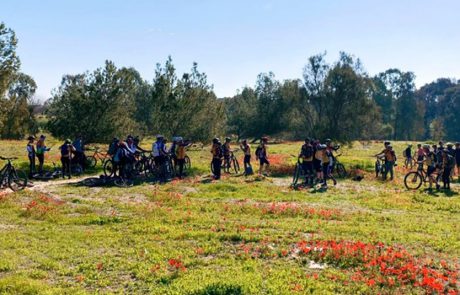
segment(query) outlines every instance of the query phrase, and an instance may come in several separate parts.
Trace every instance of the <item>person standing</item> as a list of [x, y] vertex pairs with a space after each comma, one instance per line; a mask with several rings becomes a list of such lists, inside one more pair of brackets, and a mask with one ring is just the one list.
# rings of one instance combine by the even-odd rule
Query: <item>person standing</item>
[[33, 136], [29, 136], [28, 139], [27, 148], [26, 146], [29, 162], [29, 178], [32, 178], [36, 168], [35, 165], [35, 160], [36, 154], [34, 145], [35, 137]]
[[299, 158], [302, 158], [302, 168], [304, 172], [305, 176], [305, 181], [307, 185], [312, 184], [314, 175], [313, 170], [313, 165], [314, 149], [312, 144], [311, 143], [309, 138], [306, 138], [304, 143], [301, 148], [300, 155], [299, 153]]
[[221, 172], [222, 158], [223, 156], [221, 143], [219, 139], [218, 138], [214, 138], [213, 140], [213, 144], [211, 150], [212, 155], [212, 159], [213, 177], [215, 180], [219, 180], [221, 176]]
[[388, 173], [390, 173], [390, 180], [394, 180], [394, 168], [396, 160], [397, 160], [396, 155], [391, 144], [387, 144], [385, 149], [380, 153], [374, 156], [379, 156], [384, 155], [384, 158], [385, 172], [383, 176], [384, 180], [388, 179], [387, 178]]
[[181, 180], [184, 175], [183, 171], [184, 169], [186, 152], [186, 148], [187, 144], [185, 144], [183, 139], [182, 138], [178, 138], [176, 141], [175, 153], [174, 154], [176, 161], [177, 164], [179, 168], [179, 171], [178, 176]]
[[71, 143], [71, 139], [67, 139], [62, 146], [59, 147], [61, 154], [62, 174], [62, 178], [65, 178], [66, 173], [67, 173], [69, 180], [71, 177], [71, 169], [72, 153], [75, 153], [76, 149], [75, 148]]
[[268, 171], [270, 164], [269, 160], [268, 159], [268, 153], [267, 149], [268, 139], [267, 137], [262, 137], [260, 143], [260, 144], [256, 151], [256, 155], [259, 159], [260, 164], [259, 171], [259, 176], [266, 175], [268, 175]]
[[246, 139], [244, 140], [243, 140], [241, 145], [240, 146], [240, 147], [244, 154], [244, 159], [243, 164], [244, 162], [244, 167], [245, 175], [249, 175], [254, 173], [253, 172], [252, 167], [250, 162], [251, 160], [251, 149]]
[[46, 152], [50, 151], [50, 148], [47, 148], [45, 142], [46, 136], [43, 135], [42, 134], [36, 144], [36, 147], [35, 152], [37, 157], [39, 161], [39, 168], [38, 170], [39, 174], [43, 174], [44, 157], [45, 153]]
[[84, 144], [81, 133], [76, 138], [72, 144], [72, 145], [74, 148], [74, 153], [75, 157], [74, 161], [79, 164], [82, 167], [83, 171], [86, 167], [86, 158], [84, 152]]
[[165, 140], [163, 136], [161, 135], [157, 135], [156, 140], [157, 138], [156, 142], [153, 143], [152, 147], [152, 151], [154, 159], [155, 165], [157, 168], [159, 172], [159, 177], [160, 182], [165, 182], [166, 180], [166, 176], [165, 165], [167, 153], [166, 150]]
[[450, 155], [447, 149], [443, 149], [441, 153], [442, 153], [442, 174], [443, 188], [447, 190], [450, 190], [450, 181], [451, 171], [455, 164], [455, 160], [454, 160], [453, 156]]

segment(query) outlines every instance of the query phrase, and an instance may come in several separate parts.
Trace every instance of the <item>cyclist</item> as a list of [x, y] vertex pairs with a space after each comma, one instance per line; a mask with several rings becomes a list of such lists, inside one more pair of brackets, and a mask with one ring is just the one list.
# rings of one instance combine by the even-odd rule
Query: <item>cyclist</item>
[[40, 175], [43, 173], [44, 157], [45, 152], [51, 151], [50, 150], [50, 148], [47, 148], [45, 142], [46, 136], [42, 134], [36, 144], [36, 147], [35, 152], [37, 157], [39, 161], [39, 167], [38, 171]]
[[224, 167], [230, 167], [230, 161], [231, 145], [230, 147], [231, 138], [227, 137], [225, 138], [225, 142], [222, 146], [222, 150], [224, 159]]
[[213, 144], [211, 149], [212, 157], [212, 162], [213, 170], [214, 174], [213, 177], [215, 180], [219, 180], [221, 176], [221, 172], [222, 156], [223, 156], [222, 149], [222, 145], [218, 137], [213, 139]]
[[177, 152], [176, 150], [178, 146], [178, 143], [180, 139], [179, 137], [173, 137], [171, 146], [169, 150], [169, 154], [171, 155], [173, 162], [174, 166], [177, 166], [178, 164], [176, 152]]
[[74, 154], [75, 155], [74, 160], [77, 163], [83, 168], [81, 169], [85, 169], [86, 163], [86, 158], [84, 152], [84, 144], [81, 133], [79, 134], [73, 142], [72, 145], [74, 148], [75, 149]]
[[[327, 179], [330, 179], [329, 178], [333, 180], [334, 185], [336, 185], [336, 181], [333, 177], [331, 173], [334, 160], [333, 157], [332, 153], [332, 149], [328, 148], [328, 145], [323, 144], [322, 146], [321, 144], [322, 154], [322, 162], [321, 160], [322, 168], [323, 183], [322, 186], [326, 188], [327, 188]], [[330, 140], [328, 144], [330, 145]]]
[[241, 145], [240, 146], [240, 147], [244, 154], [244, 161], [243, 161], [246, 175], [249, 175], [253, 173], [251, 163], [250, 164], [251, 158], [251, 148], [246, 139], [244, 140], [243, 140]]
[[[260, 165], [259, 170], [259, 176], [263, 175], [263, 174], [267, 175], [270, 164], [269, 160], [268, 159], [268, 154], [267, 150], [268, 138], [266, 137], [262, 137], [260, 141], [260, 144], [256, 150], [256, 155], [259, 160]], [[263, 173], [264, 171], [264, 166], [265, 168], [265, 173]]]
[[306, 184], [313, 184], [313, 180], [314, 174], [313, 170], [314, 166], [313, 167], [314, 148], [311, 142], [310, 138], [306, 138], [304, 143], [301, 148], [300, 155], [299, 153], [299, 158], [302, 158], [302, 168], [304, 171], [306, 179], [305, 180]]
[[313, 162], [314, 168], [316, 172], [316, 177], [319, 182], [323, 182], [323, 172], [322, 167], [323, 149], [323, 145], [318, 142], [320, 141], [315, 141], [314, 146], [314, 157]]
[[59, 147], [61, 154], [62, 174], [62, 178], [65, 178], [66, 173], [68, 173], [68, 177], [70, 180], [71, 176], [71, 167], [72, 153], [76, 153], [76, 149], [72, 144], [70, 139], [66, 139], [63, 145]]
[[405, 167], [407, 168], [412, 161], [412, 144], [409, 144], [405, 150], [404, 151], [404, 155], [403, 153], [405, 160]]
[[157, 135], [156, 140], [157, 138], [156, 142], [153, 143], [152, 148], [152, 152], [154, 159], [155, 164], [156, 166], [161, 168], [160, 171], [160, 181], [165, 181], [165, 172], [164, 165], [166, 161], [167, 151], [166, 152], [165, 138], [161, 135]]
[[443, 171], [442, 175], [443, 187], [445, 189], [450, 190], [450, 177], [452, 168], [455, 166], [455, 161], [454, 157], [450, 155], [447, 149], [443, 149], [442, 152], [442, 167]]
[[456, 146], [455, 151], [455, 155], [457, 171], [457, 176], [460, 181], [460, 142], [458, 142], [454, 145]]
[[139, 137], [140, 136], [135, 136], [133, 140], [135, 148], [136, 148], [136, 151], [143, 153], [149, 152], [149, 151], [144, 149], [140, 147], [140, 143], [141, 141]]
[[33, 175], [35, 171], [35, 158], [36, 154], [34, 144], [35, 138], [34, 136], [30, 136], [26, 139], [28, 139], [28, 142], [26, 148], [28, 156], [29, 162], [29, 177], [30, 179]]
[[115, 173], [118, 170], [121, 158], [120, 160], [120, 157], [121, 155], [119, 150], [120, 140], [116, 137], [115, 136], [112, 140], [112, 141], [109, 146], [107, 154], [111, 157], [113, 165], [114, 166], [112, 168]]
[[[436, 182], [432, 174], [435, 172], [436, 168], [436, 163], [435, 159], [436, 159], [435, 155], [430, 149], [430, 145], [426, 144], [423, 146], [424, 152], [424, 158], [423, 162], [427, 167], [427, 174], [429, 181], [429, 191], [430, 189], [431, 191], [433, 182]], [[439, 189], [439, 185], [440, 184], [436, 183], [436, 189]]]
[[394, 180], [394, 168], [396, 160], [397, 160], [396, 155], [391, 144], [387, 144], [385, 150], [374, 156], [384, 156], [385, 172], [383, 176], [384, 180], [386, 180], [388, 172], [390, 173], [390, 180]]
[[179, 179], [182, 179], [183, 174], [184, 176], [183, 169], [185, 164], [186, 148], [189, 144], [184, 141], [181, 137], [180, 137], [176, 139], [176, 143], [177, 147], [174, 154], [173, 155], [177, 164], [179, 167], [179, 171], [178, 175]]

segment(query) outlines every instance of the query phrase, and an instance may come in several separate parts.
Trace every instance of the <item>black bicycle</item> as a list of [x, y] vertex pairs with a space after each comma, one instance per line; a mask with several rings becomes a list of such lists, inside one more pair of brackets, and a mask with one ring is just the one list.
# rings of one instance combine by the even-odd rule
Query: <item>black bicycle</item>
[[12, 160], [18, 159], [16, 157], [12, 158], [0, 157], [1, 160], [7, 161], [7, 163], [0, 171], [0, 184], [2, 188], [6, 188], [8, 186], [11, 190], [16, 191], [24, 189], [27, 185], [28, 179], [26, 173], [21, 170], [17, 170], [12, 164]]
[[385, 176], [386, 172], [386, 168], [384, 164], [384, 158], [382, 157], [376, 156], [376, 161], [374, 166], [375, 170], [375, 174], [376, 178], [382, 177], [383, 178]]
[[334, 160], [333, 163], [333, 169], [332, 167], [333, 174], [334, 174], [339, 178], [346, 178], [347, 176], [347, 172], [344, 165], [341, 163], [340, 162], [338, 159], [342, 154], [338, 154], [340, 155], [336, 155]]
[[420, 188], [422, 184], [426, 185], [430, 180], [430, 176], [438, 189], [442, 177], [442, 173], [443, 173], [441, 169], [436, 169], [433, 173], [433, 175], [429, 176], [428, 173], [424, 168], [423, 162], [418, 162], [418, 167], [416, 171], [411, 171], [406, 174], [404, 180], [405, 187], [409, 190], [416, 190]]

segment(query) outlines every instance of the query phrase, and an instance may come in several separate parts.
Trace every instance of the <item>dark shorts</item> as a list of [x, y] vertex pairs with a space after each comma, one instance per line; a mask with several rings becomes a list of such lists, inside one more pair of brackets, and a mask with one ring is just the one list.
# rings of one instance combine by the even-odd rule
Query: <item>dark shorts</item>
[[302, 167], [303, 169], [305, 174], [307, 175], [312, 174], [314, 169], [313, 164], [313, 162], [311, 161], [305, 161], [302, 163]]
[[245, 155], [244, 158], [244, 164], [249, 164], [251, 159], [251, 155]]
[[428, 166], [427, 169], [427, 175], [429, 176], [433, 174], [435, 172], [436, 168], [433, 166]]
[[314, 159], [313, 163], [315, 171], [318, 172], [322, 172], [322, 170], [321, 161], [316, 159]]
[[456, 159], [456, 164], [459, 168], [460, 166], [460, 159]]
[[265, 165], [263, 164], [269, 165], [270, 164], [267, 158], [264, 157], [259, 159], [260, 163], [260, 165]]

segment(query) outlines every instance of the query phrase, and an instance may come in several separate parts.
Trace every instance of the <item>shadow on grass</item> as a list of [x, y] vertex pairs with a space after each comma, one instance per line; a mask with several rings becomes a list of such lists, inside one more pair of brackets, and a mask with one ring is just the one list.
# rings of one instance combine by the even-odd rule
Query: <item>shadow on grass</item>
[[425, 189], [425, 192], [429, 195], [435, 197], [440, 197], [444, 196], [447, 197], [451, 197], [458, 196], [459, 194], [458, 192], [446, 189], [434, 190], [436, 189]]

